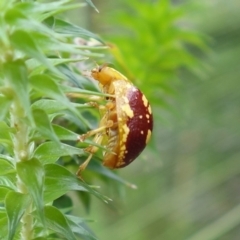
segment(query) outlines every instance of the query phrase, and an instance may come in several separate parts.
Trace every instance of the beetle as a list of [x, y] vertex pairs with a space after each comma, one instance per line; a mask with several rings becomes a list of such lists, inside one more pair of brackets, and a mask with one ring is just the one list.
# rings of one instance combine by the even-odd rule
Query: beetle
[[[151, 107], [146, 97], [138, 88], [134, 86], [132, 82], [119, 72], [112, 68], [105, 65], [92, 69], [91, 74], [92, 78], [99, 82], [100, 91], [110, 96], [106, 97], [107, 104], [99, 109], [103, 112], [102, 117], [98, 128], [90, 131], [78, 137], [80, 141], [84, 141], [87, 137], [95, 135], [93, 140], [97, 145], [99, 144], [105, 147], [106, 150], [103, 154], [103, 165], [112, 169], [125, 167], [135, 159], [136, 159], [146, 146], [150, 139], [153, 127], [153, 119]], [[86, 168], [94, 153], [98, 150], [98, 146], [90, 146], [85, 149], [90, 154], [83, 164], [78, 168], [77, 175], [79, 175]]]

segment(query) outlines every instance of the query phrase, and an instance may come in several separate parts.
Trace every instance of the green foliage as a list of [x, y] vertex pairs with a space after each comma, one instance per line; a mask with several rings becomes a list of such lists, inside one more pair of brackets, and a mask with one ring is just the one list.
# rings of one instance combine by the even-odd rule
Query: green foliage
[[[68, 207], [68, 216], [62, 206], [58, 209], [53, 206], [56, 199], [72, 191], [76, 191], [90, 194], [105, 203], [110, 200], [96, 191], [94, 187], [88, 185], [78, 178], [72, 172], [76, 172], [78, 163], [86, 157], [84, 149], [91, 141], [87, 141], [77, 145], [78, 134], [87, 131], [98, 120], [94, 117], [95, 112], [81, 99], [75, 102], [69, 100], [68, 95], [75, 94], [85, 97], [89, 95], [101, 95], [90, 81], [86, 80], [74, 63], [81, 62], [84, 66], [86, 59], [104, 57], [98, 51], [106, 48], [102, 40], [96, 35], [78, 26], [64, 20], [59, 14], [78, 7], [83, 7], [87, 4], [79, 3], [74, 3], [70, 0], [51, 1], [53, 2], [2, 0], [0, 4], [0, 124], [0, 199], [1, 203], [0, 222], [1, 229], [0, 238], [4, 240], [31, 239], [97, 239], [85, 224], [83, 219], [69, 214], [73, 206]], [[96, 164], [95, 169], [97, 176], [101, 176], [105, 179], [113, 179], [121, 183], [128, 184], [114, 173]], [[73, 41], [75, 37], [81, 38], [87, 43], [94, 39], [98, 43], [93, 46], [75, 44]], [[88, 4], [95, 8], [92, 2], [88, 0]], [[67, 163], [72, 169], [66, 167]], [[96, 120], [91, 122], [91, 118]]]
[[[20, 223], [20, 221], [27, 207], [30, 203], [30, 200], [28, 195], [19, 193], [17, 192], [12, 192], [12, 191], [8, 193], [5, 198], [5, 205], [6, 211], [8, 218], [8, 240], [12, 240], [13, 239], [16, 232], [17, 228]], [[1, 236], [2, 238], [6, 236]]]
[[[106, 34], [106, 39], [114, 44], [110, 44], [112, 54], [114, 55], [116, 64], [140, 89], [144, 89], [144, 92], [148, 97], [151, 103], [164, 108], [169, 101], [166, 96], [176, 94], [176, 85], [179, 80], [178, 72], [183, 68], [187, 69], [194, 72], [199, 72], [200, 60], [191, 50], [204, 51], [208, 49], [203, 34], [194, 29], [188, 16], [190, 11], [194, 10], [193, 6], [184, 2], [180, 4], [174, 4], [169, 0], [160, 0], [154, 1], [150, 0], [140, 1], [132, 0], [134, 1], [123, 1], [107, 14], [106, 21], [111, 23], [110, 32]], [[169, 112], [169, 104], [167, 108]]]

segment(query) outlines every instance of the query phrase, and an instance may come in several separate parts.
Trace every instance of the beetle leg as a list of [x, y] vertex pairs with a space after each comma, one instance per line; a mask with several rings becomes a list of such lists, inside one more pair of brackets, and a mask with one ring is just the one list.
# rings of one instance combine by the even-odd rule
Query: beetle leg
[[84, 104], [87, 106], [94, 107], [95, 108], [99, 108], [99, 104], [98, 103], [94, 101], [91, 101]]
[[92, 101], [85, 103], [85, 105], [96, 108], [98, 108], [98, 109], [103, 111], [104, 109], [104, 111], [113, 109], [115, 106], [116, 105], [112, 102], [108, 102], [104, 105], [100, 105], [96, 102], [95, 101]]
[[[110, 101], [104, 106], [98, 106], [91, 103], [91, 105], [99, 108], [99, 110], [103, 110], [106, 112], [102, 119], [101, 120], [98, 128], [87, 132], [87, 133], [83, 134], [78, 137], [78, 140], [82, 142], [87, 138], [92, 136], [95, 135], [93, 142], [100, 145], [102, 142], [104, 137], [107, 136], [111, 136], [112, 138], [112, 133], [118, 127], [117, 120], [116, 106], [114, 102]], [[93, 154], [97, 152], [99, 148], [96, 146], [91, 145], [85, 149], [85, 151], [90, 153], [88, 157], [79, 167], [77, 172], [77, 176], [81, 178], [81, 172], [86, 168], [93, 156]]]
[[[102, 141], [104, 136], [106, 133], [103, 134], [104, 131], [106, 131], [106, 129], [111, 128], [114, 124], [112, 120], [108, 120], [107, 122], [106, 120], [102, 122], [106, 122], [104, 126], [103, 124], [105, 123], [100, 124], [100, 127], [96, 129], [90, 131], [78, 137], [78, 140], [82, 142], [83, 141], [88, 137], [95, 135], [96, 135], [93, 140], [96, 144], [101, 144]], [[81, 173], [87, 166], [93, 156], [93, 155], [96, 151], [97, 153], [98, 147], [94, 146], [90, 146], [84, 150], [90, 153], [90, 154], [86, 160], [80, 165], [78, 170], [76, 174], [80, 177]]]
[[80, 165], [76, 173], [77, 176], [81, 178], [81, 173], [87, 166], [93, 156], [93, 154], [90, 154], [86, 160]]
[[108, 120], [106, 124], [96, 129], [89, 131], [86, 133], [79, 136], [78, 135], [78, 139], [81, 143], [82, 142], [87, 138], [91, 136], [96, 135], [98, 133], [102, 132], [108, 128], [109, 128], [113, 126], [113, 122], [112, 120]]
[[[89, 152], [90, 154], [86, 160], [80, 165], [76, 173], [77, 176], [81, 178], [81, 172], [86, 168], [93, 156], [93, 154], [97, 152], [98, 148], [99, 147], [93, 146], [89, 146], [85, 151]], [[97, 134], [99, 135], [96, 135], [93, 141], [97, 144], [100, 144], [101, 143], [103, 139], [103, 135], [101, 134]]]
[[70, 98], [74, 98], [75, 100], [75, 98], [79, 99], [80, 98], [87, 99], [91, 101], [99, 101], [103, 100], [104, 97], [101, 96], [91, 95], [84, 94], [71, 92], [70, 93], [66, 93], [66, 96]]

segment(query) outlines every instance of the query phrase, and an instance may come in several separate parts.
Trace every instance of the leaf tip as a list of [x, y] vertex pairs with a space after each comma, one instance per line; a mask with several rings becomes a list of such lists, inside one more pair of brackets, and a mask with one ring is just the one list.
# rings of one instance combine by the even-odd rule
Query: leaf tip
[[127, 183], [127, 186], [135, 190], [136, 189], [138, 189], [137, 185], [129, 183]]

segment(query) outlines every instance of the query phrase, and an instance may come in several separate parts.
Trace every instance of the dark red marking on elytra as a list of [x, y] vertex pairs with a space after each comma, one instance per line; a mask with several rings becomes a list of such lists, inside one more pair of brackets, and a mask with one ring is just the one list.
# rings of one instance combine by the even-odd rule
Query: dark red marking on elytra
[[[138, 89], [134, 87], [133, 87], [128, 90], [128, 91], [126, 95], [129, 101], [130, 108], [131, 108], [134, 114], [133, 118], [128, 118], [127, 122], [126, 123], [130, 131], [127, 137], [127, 140], [125, 144], [127, 152], [124, 156], [123, 162], [125, 162], [121, 165], [116, 168], [121, 168], [126, 166], [139, 156], [139, 154], [143, 151], [146, 146], [146, 142], [149, 129], [152, 133], [153, 125], [153, 120], [152, 113], [149, 112], [149, 104], [147, 101], [147, 106], [144, 105], [143, 98], [143, 93]], [[146, 117], [147, 113], [149, 117], [149, 118]], [[141, 131], [143, 131], [143, 134], [141, 134]]]

